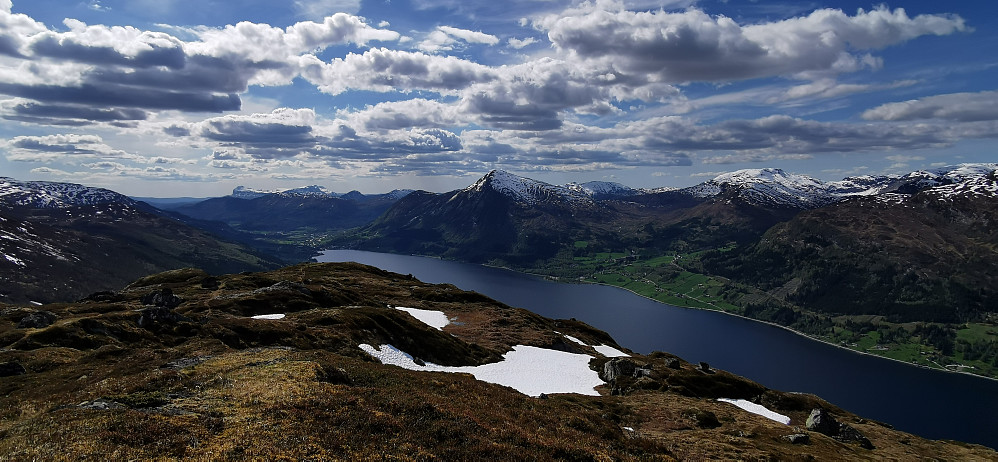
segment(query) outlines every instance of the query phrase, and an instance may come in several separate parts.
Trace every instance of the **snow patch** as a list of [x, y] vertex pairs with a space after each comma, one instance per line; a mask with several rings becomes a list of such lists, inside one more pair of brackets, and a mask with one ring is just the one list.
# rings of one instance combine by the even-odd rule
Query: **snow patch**
[[601, 354], [605, 357], [611, 358], [616, 357], [629, 357], [630, 355], [610, 346], [606, 345], [601, 345], [593, 347], [597, 352]]
[[512, 350], [504, 354], [502, 361], [478, 366], [466, 366], [452, 367], [426, 363], [422, 366], [416, 363], [412, 356], [390, 345], [382, 345], [378, 348], [361, 343], [360, 348], [383, 363], [417, 371], [461, 373], [469, 373], [482, 381], [511, 387], [524, 394], [536, 397], [542, 394], [559, 393], [573, 393], [592, 396], [600, 396], [595, 387], [604, 384], [597, 372], [589, 368], [589, 361], [593, 356], [565, 352], [521, 345], [514, 346]]
[[719, 398], [717, 401], [729, 403], [734, 405], [746, 411], [781, 423], [787, 425], [791, 422], [789, 417], [772, 411], [761, 405], [742, 399]]
[[267, 314], [252, 316], [252, 319], [271, 320], [277, 320], [285, 318], [286, 315], [282, 313], [278, 314]]
[[395, 309], [409, 313], [412, 316], [425, 324], [438, 330], [442, 330], [442, 328], [450, 323], [450, 322], [446, 315], [441, 311], [402, 307], [395, 307]]
[[555, 331], [555, 333], [562, 335], [562, 336], [571, 341], [584, 346], [588, 346], [589, 345], [584, 342], [583, 342], [577, 338], [576, 338], [572, 336]]

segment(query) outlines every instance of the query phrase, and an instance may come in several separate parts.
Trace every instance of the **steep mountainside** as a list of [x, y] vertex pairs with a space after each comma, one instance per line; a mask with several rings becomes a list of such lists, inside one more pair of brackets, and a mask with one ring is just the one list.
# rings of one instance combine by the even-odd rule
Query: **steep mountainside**
[[757, 243], [738, 252], [712, 255], [704, 259], [708, 270], [760, 286], [805, 308], [837, 314], [881, 314], [897, 321], [963, 322], [981, 320], [998, 310], [998, 234], [993, 225], [998, 221], [998, 187], [994, 165], [949, 167], [935, 172], [918, 172], [896, 180], [889, 191], [874, 196], [860, 197], [830, 206], [801, 213], [789, 221], [775, 226]]
[[593, 250], [645, 249], [649, 250], [704, 249], [753, 240], [774, 224], [788, 219], [805, 208], [800, 201], [788, 203], [777, 200], [791, 194], [786, 187], [773, 193], [774, 188], [754, 189], [749, 179], [759, 177], [760, 173], [741, 175], [739, 186], [727, 180], [682, 190], [640, 191], [612, 183], [598, 182], [557, 186], [499, 171], [493, 171], [465, 189], [444, 194], [416, 193], [398, 202], [379, 219], [356, 235], [357, 240], [346, 245], [369, 249], [443, 256], [478, 262], [498, 259], [507, 265], [524, 266], [550, 258], [561, 252], [571, 252], [577, 242], [585, 242]]
[[0, 281], [0, 301], [14, 303], [68, 301], [94, 291], [111, 289], [140, 276], [175, 268], [197, 266], [213, 273], [274, 268], [278, 263], [273, 259], [259, 255], [243, 246], [223, 241], [212, 235], [164, 216], [151, 207], [111, 191], [72, 184], [41, 182], [21, 182], [3, 177], [0, 181]]
[[444, 256], [478, 262], [497, 258], [520, 263], [545, 259], [589, 232], [589, 223], [611, 221], [614, 213], [583, 192], [520, 177], [501, 171], [493, 171], [465, 189], [442, 194], [418, 192], [409, 195], [398, 202], [382, 216], [358, 234], [360, 241], [352, 244], [361, 248]]
[[888, 460], [989, 460], [998, 454], [981, 446], [924, 439], [851, 414], [812, 395], [778, 392], [737, 376], [658, 352], [646, 356], [629, 353], [605, 333], [577, 321], [548, 319], [448, 285], [428, 285], [408, 277], [354, 264], [304, 264], [275, 271], [211, 277], [197, 270], [179, 270], [142, 278], [120, 291], [97, 294], [78, 303], [49, 305], [36, 309], [0, 306], [0, 453], [11, 460], [106, 459], [137, 460], [689, 460], [693, 459]]

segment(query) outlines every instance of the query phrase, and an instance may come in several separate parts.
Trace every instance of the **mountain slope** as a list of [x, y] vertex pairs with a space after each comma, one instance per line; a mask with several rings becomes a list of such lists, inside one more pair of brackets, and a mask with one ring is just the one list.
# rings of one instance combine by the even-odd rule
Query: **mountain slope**
[[241, 187], [236, 188], [231, 196], [210, 199], [196, 203], [172, 208], [177, 213], [200, 220], [221, 221], [239, 230], [251, 232], [278, 233], [310, 232], [315, 233], [333, 232], [364, 225], [378, 217], [396, 201], [408, 193], [404, 189], [385, 194], [367, 196], [355, 191], [341, 195], [334, 194], [317, 185], [279, 192], [256, 191]]
[[278, 266], [276, 260], [260, 255], [240, 245], [222, 241], [210, 234], [164, 216], [151, 207], [111, 191], [65, 183], [23, 182], [3, 177], [0, 181], [0, 274], [4, 282], [0, 287], [0, 300], [10, 303], [47, 302], [72, 300], [92, 292], [111, 289], [142, 275], [189, 266], [197, 266], [212, 272], [256, 270]]
[[998, 235], [993, 226], [998, 218], [998, 188], [994, 166], [957, 166], [935, 172], [917, 172], [896, 181], [891, 192], [849, 200], [830, 206], [805, 212], [769, 230], [758, 243], [730, 255], [714, 255], [704, 260], [709, 270], [768, 289], [805, 308], [836, 314], [880, 314], [897, 321], [963, 322], [981, 320], [985, 313], [998, 311]]
[[501, 171], [493, 171], [465, 189], [441, 194], [418, 192], [410, 194], [396, 203], [383, 215], [356, 235], [359, 240], [349, 244], [364, 249], [426, 254], [483, 262], [498, 258], [508, 262], [533, 261], [550, 257], [560, 249], [583, 237], [589, 228], [588, 223], [612, 220], [613, 211], [599, 204], [586, 194], [567, 188], [520, 177]]
[[[611, 460], [744, 459], [994, 459], [997, 453], [981, 446], [926, 440], [859, 417], [811, 395], [779, 392], [723, 371], [701, 368], [663, 352], [642, 356], [626, 352], [605, 333], [577, 321], [548, 319], [448, 285], [428, 285], [408, 277], [354, 264], [305, 264], [270, 272], [211, 277], [197, 270], [179, 270], [143, 278], [122, 290], [72, 304], [45, 306], [45, 312], [24, 308], [0, 309], [0, 407], [7, 410], [0, 422], [0, 453], [15, 460], [47, 460], [65, 457], [175, 460], [208, 459], [378, 460], [389, 459], [496, 460], [607, 459]], [[590, 395], [551, 393], [538, 397], [467, 374], [419, 371], [383, 364], [368, 351], [411, 352], [398, 360], [423, 367], [489, 365], [522, 350], [579, 359], [572, 371], [595, 379]], [[531, 367], [509, 368], [494, 379], [518, 375], [539, 383], [567, 376], [565, 364], [548, 362]], [[735, 398], [789, 418], [789, 425], [742, 409], [717, 398]], [[825, 427], [803, 428], [815, 408], [825, 409]], [[436, 313], [449, 322], [438, 329], [422, 320], [425, 313]], [[829, 416], [837, 420], [834, 433], [828, 430]]]

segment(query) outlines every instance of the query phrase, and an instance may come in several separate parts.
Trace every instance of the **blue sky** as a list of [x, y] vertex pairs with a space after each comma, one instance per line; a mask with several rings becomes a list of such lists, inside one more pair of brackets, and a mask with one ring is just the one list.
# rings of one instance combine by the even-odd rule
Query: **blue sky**
[[985, 1], [948, 2], [906, 1], [883, 4], [849, 1], [631, 0], [594, 1], [328, 0], [307, 1], [139, 0], [0, 0], [0, 175], [24, 179], [74, 182], [111, 188], [127, 194], [159, 197], [224, 195], [237, 185], [268, 189], [320, 184], [334, 191], [384, 192], [398, 187], [442, 191], [463, 187], [495, 167], [551, 183], [608, 179], [636, 187], [686, 186], [723, 172], [746, 168], [776, 167], [829, 180], [860, 174], [898, 173], [945, 164], [998, 161], [998, 5]]

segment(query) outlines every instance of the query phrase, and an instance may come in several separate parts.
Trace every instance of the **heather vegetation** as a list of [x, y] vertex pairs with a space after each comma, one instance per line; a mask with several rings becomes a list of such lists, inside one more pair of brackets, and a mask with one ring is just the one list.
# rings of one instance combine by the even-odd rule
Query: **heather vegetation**
[[[711, 457], [723, 459], [933, 458], [954, 459], [994, 459], [995, 452], [982, 446], [929, 441], [859, 417], [811, 395], [779, 392], [726, 372], [688, 363], [667, 353], [608, 358], [589, 345], [607, 345], [627, 351], [606, 334], [575, 320], [551, 320], [448, 285], [428, 285], [412, 278], [356, 264], [305, 264], [269, 272], [213, 276], [189, 268], [145, 277], [120, 290], [94, 294], [79, 302], [48, 305], [42, 310], [0, 305], [0, 455], [13, 460], [56, 460], [64, 458], [187, 460], [684, 460]], [[553, 394], [534, 397], [463, 374], [413, 371], [378, 363], [359, 344], [393, 344], [422, 361], [448, 365], [472, 365], [494, 362], [515, 344], [590, 355], [589, 368], [608, 384], [597, 387], [597, 396]], [[809, 415], [820, 407], [860, 437], [810, 430]], [[440, 331], [391, 305], [443, 312], [449, 321]], [[742, 410], [717, 398], [742, 399], [789, 418], [789, 425]], [[281, 319], [253, 319], [253, 315], [283, 313]]]

